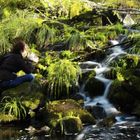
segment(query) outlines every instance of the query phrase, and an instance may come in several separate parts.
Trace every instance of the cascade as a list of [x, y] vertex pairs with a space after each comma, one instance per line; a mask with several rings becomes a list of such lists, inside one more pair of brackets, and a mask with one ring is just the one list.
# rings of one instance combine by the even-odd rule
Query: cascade
[[116, 46], [120, 43], [116, 40], [111, 40], [112, 45], [116, 45], [115, 47], [111, 48], [110, 47], [111, 54], [108, 55], [103, 62], [99, 63], [100, 62], [89, 61], [85, 62], [81, 62], [80, 65], [84, 67], [86, 65], [87, 67], [82, 69], [82, 72], [85, 72], [94, 70], [96, 74], [95, 78], [100, 81], [104, 84], [105, 89], [102, 95], [103, 96], [100, 96], [93, 98], [88, 97], [85, 92], [84, 89], [86, 83], [84, 83], [80, 91], [79, 90], [79, 94], [83, 96], [85, 101], [85, 107], [88, 106], [94, 106], [99, 105], [103, 107], [107, 115], [116, 114], [120, 112], [109, 102], [107, 98], [112, 81], [113, 80], [108, 79], [104, 77], [103, 73], [109, 70], [110, 70], [109, 65], [112, 61], [113, 60], [119, 56], [122, 55], [126, 54], [123, 49], [119, 46]]

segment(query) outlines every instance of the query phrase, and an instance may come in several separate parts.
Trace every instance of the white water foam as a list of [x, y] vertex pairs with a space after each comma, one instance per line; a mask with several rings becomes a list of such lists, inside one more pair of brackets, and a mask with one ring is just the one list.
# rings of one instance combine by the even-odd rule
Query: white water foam
[[112, 84], [112, 80], [108, 79], [103, 76], [103, 73], [110, 70], [109, 66], [110, 62], [116, 58], [118, 56], [123, 55], [121, 54], [126, 54], [126, 52], [124, 52], [120, 46], [117, 46], [117, 44], [119, 44], [120, 43], [116, 40], [111, 40], [112, 45], [116, 45], [116, 46], [110, 49], [112, 52], [111, 54], [107, 56], [107, 57], [101, 64], [97, 62], [92, 61], [82, 62], [81, 64], [91, 65], [89, 66], [93, 65], [96, 67], [94, 68], [90, 68], [84, 69], [84, 72], [90, 71], [94, 70], [96, 73], [96, 74], [95, 78], [99, 80], [104, 83], [105, 89], [102, 96], [96, 97], [92, 99], [93, 98], [87, 97], [84, 93], [84, 88], [86, 83], [84, 83], [84, 85], [80, 91], [79, 93], [84, 96], [85, 102], [85, 106], [97, 106], [95, 105], [100, 104], [104, 109], [107, 114], [108, 115], [112, 114], [116, 114], [120, 113], [108, 100], [107, 98], [111, 84]]

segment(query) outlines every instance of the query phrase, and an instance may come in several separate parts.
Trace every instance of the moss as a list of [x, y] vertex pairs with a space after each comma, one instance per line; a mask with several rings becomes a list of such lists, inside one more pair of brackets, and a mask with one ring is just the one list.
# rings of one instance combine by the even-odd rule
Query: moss
[[65, 100], [58, 100], [50, 102], [48, 106], [48, 109], [52, 110], [56, 112], [60, 112], [65, 110], [69, 110], [68, 111], [72, 109], [78, 109], [82, 107], [75, 101], [71, 99], [67, 99]]
[[84, 110], [78, 110], [80, 111], [76, 113], [79, 113], [77, 114], [81, 120], [83, 124], [95, 124], [95, 119], [88, 111]]
[[23, 103], [27, 108], [34, 109], [37, 107], [40, 101], [39, 99], [34, 100], [30, 99], [31, 100], [24, 100]]
[[76, 117], [69, 116], [65, 117], [64, 117], [58, 120], [54, 128], [53, 127], [53, 132], [54, 130], [56, 135], [56, 133], [63, 134], [74, 134], [80, 132], [82, 129], [83, 128], [82, 123], [80, 119], [81, 118]]
[[120, 110], [125, 112], [128, 113], [132, 113], [134, 106], [135, 108], [135, 103], [139, 98], [140, 100], [139, 89], [139, 78], [134, 77], [132, 78], [131, 76], [131, 79], [127, 81], [119, 82], [116, 80], [111, 86], [109, 96], [108, 96], [111, 102], [115, 104], [119, 109], [120, 107]]
[[1, 96], [1, 99], [6, 96], [13, 97], [22, 98], [22, 102], [27, 106], [25, 107], [30, 107], [31, 109], [37, 106], [39, 102], [39, 101], [42, 97], [43, 96], [41, 92], [40, 91], [36, 89], [37, 85], [32, 85], [31, 83], [25, 82], [27, 83], [24, 83], [16, 87], [9, 89], [8, 89], [4, 91], [3, 92]]
[[98, 126], [105, 127], [111, 127], [116, 121], [115, 117], [113, 116], [111, 116], [106, 118], [102, 120], [100, 120], [97, 124]]
[[50, 125], [54, 126], [56, 123], [58, 119], [65, 117], [79, 117], [83, 124], [84, 123], [90, 123], [94, 124], [95, 122], [95, 120], [93, 116], [88, 112], [81, 107], [79, 103], [71, 99], [66, 99], [68, 100], [64, 100], [54, 101], [48, 104], [47, 108], [48, 110], [48, 119], [47, 117], [49, 124], [50, 122]]

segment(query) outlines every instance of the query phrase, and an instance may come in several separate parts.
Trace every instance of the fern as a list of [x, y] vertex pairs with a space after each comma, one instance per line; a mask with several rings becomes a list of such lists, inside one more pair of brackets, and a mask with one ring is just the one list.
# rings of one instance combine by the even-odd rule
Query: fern
[[70, 61], [65, 59], [64, 59], [62, 60], [61, 60], [52, 64], [48, 67], [48, 77], [47, 77], [49, 85], [49, 89], [52, 95], [54, 92], [55, 96], [54, 98], [59, 97], [61, 92], [63, 88], [67, 88], [66, 89], [67, 96], [69, 94], [69, 90], [71, 86], [77, 85], [78, 81], [78, 77], [80, 73], [80, 68], [76, 65]]
[[42, 24], [42, 26], [38, 29], [37, 36], [37, 44], [40, 46], [46, 46], [51, 43], [53, 43], [54, 34], [55, 34], [53, 29], [49, 28], [46, 24]]
[[66, 44], [66, 46], [70, 49], [68, 50], [74, 51], [83, 50], [86, 46], [86, 40], [84, 36], [78, 32], [74, 32], [76, 31], [72, 32], [71, 36], [67, 39]]

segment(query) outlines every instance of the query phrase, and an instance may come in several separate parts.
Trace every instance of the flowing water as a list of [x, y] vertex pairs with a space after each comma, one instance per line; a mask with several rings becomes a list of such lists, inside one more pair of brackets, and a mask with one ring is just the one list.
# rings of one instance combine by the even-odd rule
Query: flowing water
[[108, 79], [105, 78], [103, 74], [105, 72], [109, 70], [109, 64], [116, 58], [121, 55], [125, 55], [126, 53], [121, 47], [116, 45], [117, 44], [119, 44], [119, 42], [115, 40], [112, 40], [111, 43], [116, 46], [110, 49], [111, 53], [108, 55], [104, 61], [100, 63], [96, 62], [91, 62], [89, 61], [84, 63], [91, 65], [95, 65], [97, 66], [92, 69], [84, 69], [84, 72], [86, 72], [94, 69], [96, 73], [96, 74], [95, 78], [100, 81], [104, 83], [105, 89], [102, 95], [94, 98], [91, 98], [85, 95], [89, 95], [84, 91], [85, 84], [87, 83], [84, 83], [79, 93], [80, 94], [84, 97], [85, 101], [85, 107], [88, 106], [94, 106], [99, 105], [103, 107], [107, 115], [115, 114], [116, 116], [116, 123], [114, 123], [114, 125], [110, 127], [103, 127], [96, 125], [88, 126], [74, 139], [77, 140], [127, 140], [140, 140], [140, 122], [136, 117], [132, 116], [123, 115], [119, 115], [120, 112], [108, 101], [107, 97], [109, 90], [110, 87], [112, 83], [112, 80]]
[[[116, 46], [112, 48], [110, 48], [110, 53], [106, 58], [104, 61], [100, 62], [89, 61], [85, 62], [81, 62], [80, 64], [82, 68], [82, 73], [90, 71], [95, 70], [96, 74], [95, 78], [103, 83], [105, 88], [103, 93], [102, 96], [100, 96], [93, 98], [89, 97], [87, 93], [84, 91], [86, 83], [83, 84], [80, 89], [79, 94], [82, 95], [85, 101], [85, 107], [88, 106], [93, 106], [100, 105], [105, 111], [107, 115], [115, 114], [116, 116], [116, 123], [115, 123], [110, 127], [105, 127], [98, 125], [99, 124], [89, 126], [85, 126], [82, 132], [76, 136], [50, 137], [47, 135], [32, 135], [27, 132], [24, 128], [19, 128], [10, 126], [1, 127], [0, 130], [0, 140], [127, 140], [140, 140], [140, 122], [136, 117], [132, 116], [123, 115], [119, 115], [119, 111], [109, 102], [107, 98], [110, 87], [113, 81], [104, 77], [103, 73], [109, 70], [110, 70], [109, 65], [114, 59], [121, 55], [127, 54], [126, 53], [120, 46]], [[118, 41], [114, 40], [110, 42], [114, 45], [118, 44]]]
[[[110, 85], [111, 87], [112, 80], [108, 79], [104, 77], [103, 73], [109, 70], [110, 70], [109, 65], [114, 59], [121, 55], [123, 55], [127, 53], [119, 46], [117, 46], [117, 44], [119, 44], [120, 43], [116, 40], [111, 40], [112, 45], [116, 45], [115, 47], [114, 47], [110, 49], [111, 53], [111, 54], [108, 55], [103, 62], [100, 63], [98, 62], [91, 61], [83, 62], [83, 64], [87, 64], [85, 65], [90, 66], [90, 70], [89, 68], [81, 70], [84, 72], [86, 72], [94, 70], [96, 73], [96, 74], [95, 78], [103, 83], [105, 87], [104, 93], [102, 94], [103, 95], [92, 99], [89, 97], [85, 96], [84, 87], [86, 83], [84, 83], [83, 87], [82, 85], [82, 90], [80, 90], [80, 94], [85, 98], [85, 106], [94, 106], [98, 104], [100, 104], [104, 109], [108, 116], [109, 115], [113, 113], [115, 114], [120, 113], [115, 109], [117, 108], [114, 108], [112, 104], [110, 104], [107, 98], [107, 96], [109, 91]], [[93, 64], [93, 69], [92, 67]]]
[[129, 121], [122, 121], [119, 123], [114, 124], [112, 127], [99, 127], [95, 125], [89, 126], [84, 129], [83, 132], [76, 137], [75, 140], [139, 140], [140, 138], [140, 124], [139, 122], [131, 121], [133, 122]]

